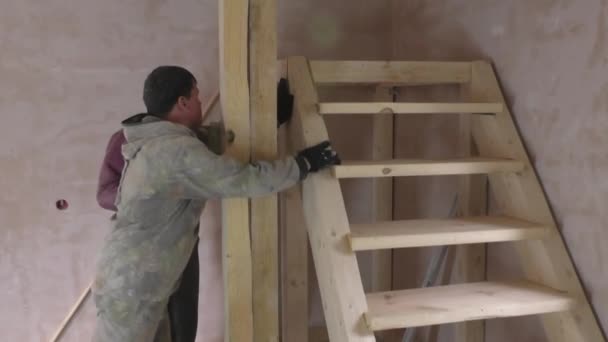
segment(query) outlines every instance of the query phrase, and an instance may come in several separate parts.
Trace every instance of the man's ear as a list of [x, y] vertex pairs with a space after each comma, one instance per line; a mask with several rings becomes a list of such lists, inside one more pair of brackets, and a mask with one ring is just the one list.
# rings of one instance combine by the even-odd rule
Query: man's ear
[[188, 99], [184, 96], [180, 96], [177, 102], [178, 106], [183, 107], [181, 108], [187, 107], [187, 101]]

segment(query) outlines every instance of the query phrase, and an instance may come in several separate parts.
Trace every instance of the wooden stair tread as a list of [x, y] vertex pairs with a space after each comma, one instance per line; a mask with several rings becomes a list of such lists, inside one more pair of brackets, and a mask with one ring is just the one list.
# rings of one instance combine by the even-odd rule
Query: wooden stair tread
[[319, 113], [322, 114], [420, 114], [430, 114], [434, 113], [453, 114], [469, 113], [478, 114], [490, 114], [501, 113], [504, 108], [503, 103], [499, 102], [475, 103], [423, 103], [409, 102], [405, 103], [387, 102], [327, 102], [318, 104]]
[[350, 244], [354, 251], [400, 248], [464, 244], [512, 241], [544, 238], [550, 231], [550, 227], [512, 218], [499, 216], [484, 216], [482, 217], [473, 217], [449, 219], [424, 219], [397, 221], [381, 222], [366, 224], [351, 224]]
[[576, 302], [564, 292], [529, 282], [521, 282], [482, 282], [378, 293], [368, 294], [367, 299], [369, 309], [365, 316], [368, 325], [373, 331], [402, 328], [460, 322], [493, 318], [521, 316], [571, 310], [575, 306]]
[[471, 81], [471, 62], [435, 61], [381, 61], [341, 60], [310, 60], [310, 67], [315, 83], [321, 85], [373, 84], [396, 85], [423, 85], [446, 84], [464, 84]]
[[524, 170], [524, 163], [516, 160], [489, 158], [481, 158], [468, 158], [437, 160], [411, 159], [401, 159], [378, 161], [346, 161], [339, 165], [333, 167], [333, 175], [338, 178], [356, 178], [379, 177], [413, 176], [454, 175], [482, 174], [486, 173], [507, 172], [518, 172]]

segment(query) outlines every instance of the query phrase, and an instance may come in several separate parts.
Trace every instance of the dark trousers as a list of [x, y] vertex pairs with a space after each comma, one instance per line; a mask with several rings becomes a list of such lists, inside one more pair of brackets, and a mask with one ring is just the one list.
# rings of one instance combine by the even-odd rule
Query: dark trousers
[[176, 291], [169, 299], [168, 308], [171, 330], [172, 342], [194, 342], [196, 338], [198, 318], [199, 275], [198, 243], [196, 243], [188, 263], [184, 269], [179, 287]]

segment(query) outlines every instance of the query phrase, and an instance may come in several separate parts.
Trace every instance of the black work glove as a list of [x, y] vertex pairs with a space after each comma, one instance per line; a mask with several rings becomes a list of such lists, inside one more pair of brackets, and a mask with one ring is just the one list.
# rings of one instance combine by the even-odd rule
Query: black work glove
[[290, 120], [292, 116], [293, 112], [294, 96], [290, 93], [288, 81], [282, 77], [278, 83], [277, 90], [277, 127]]
[[301, 178], [305, 177], [308, 172], [317, 172], [328, 167], [335, 165], [338, 165], [342, 162], [336, 152], [332, 149], [329, 141], [325, 141], [312, 147], [309, 147], [301, 151], [297, 154], [296, 159], [301, 168], [306, 167]]

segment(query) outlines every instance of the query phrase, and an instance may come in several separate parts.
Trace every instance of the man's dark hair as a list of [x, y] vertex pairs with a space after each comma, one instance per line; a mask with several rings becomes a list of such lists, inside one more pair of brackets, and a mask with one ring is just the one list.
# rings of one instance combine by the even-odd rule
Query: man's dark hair
[[147, 77], [144, 84], [143, 99], [148, 113], [162, 118], [166, 117], [181, 96], [190, 97], [192, 90], [197, 82], [193, 74], [184, 68], [177, 66], [160, 66], [153, 70]]

